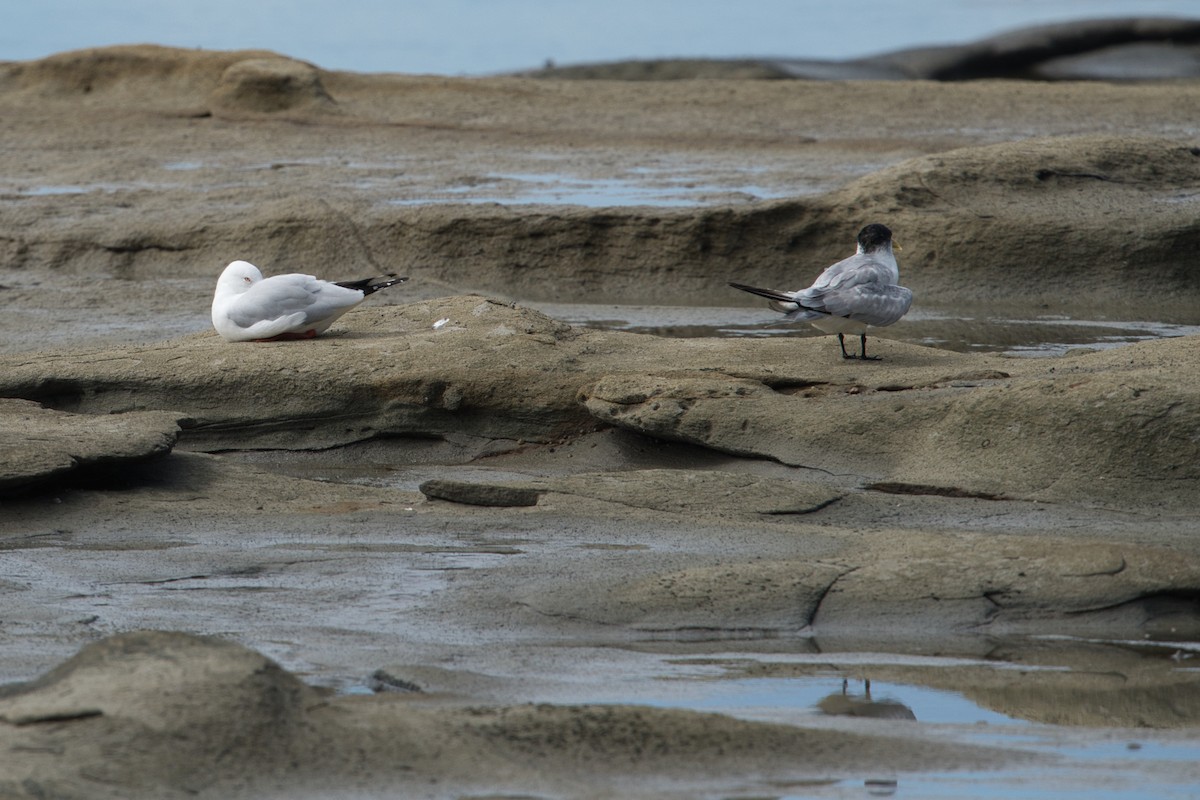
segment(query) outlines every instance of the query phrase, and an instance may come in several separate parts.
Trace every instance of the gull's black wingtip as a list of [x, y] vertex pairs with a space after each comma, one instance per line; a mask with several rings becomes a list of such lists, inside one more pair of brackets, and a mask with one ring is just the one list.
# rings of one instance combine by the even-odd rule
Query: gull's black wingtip
[[395, 273], [391, 273], [388, 280], [366, 286], [363, 290], [365, 296], [372, 293], [404, 282], [408, 280], [407, 276], [397, 278]]
[[390, 273], [386, 275], [386, 280], [376, 282], [376, 278], [370, 278], [352, 281], [336, 282], [336, 285], [351, 289], [362, 291], [364, 296], [400, 283], [407, 281], [408, 277], [397, 277], [395, 273]]

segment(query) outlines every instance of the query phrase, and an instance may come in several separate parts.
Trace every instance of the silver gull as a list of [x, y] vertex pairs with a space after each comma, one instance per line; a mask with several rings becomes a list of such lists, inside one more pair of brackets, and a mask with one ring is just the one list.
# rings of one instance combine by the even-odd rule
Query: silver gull
[[385, 277], [331, 283], [306, 274], [284, 274], [264, 278], [260, 270], [249, 262], [238, 260], [229, 264], [218, 279], [212, 306], [212, 323], [221, 337], [230, 342], [283, 340], [312, 338], [328, 329], [331, 324], [370, 294], [406, 280], [391, 274]]

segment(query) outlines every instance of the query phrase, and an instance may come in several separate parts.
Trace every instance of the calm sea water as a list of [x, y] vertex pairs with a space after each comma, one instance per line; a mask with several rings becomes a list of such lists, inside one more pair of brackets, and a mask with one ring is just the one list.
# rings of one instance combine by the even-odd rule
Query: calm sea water
[[609, 0], [588, 3], [557, 0], [174, 0], [41, 0], [6, 3], [0, 28], [0, 60], [27, 60], [66, 50], [114, 44], [149, 43], [210, 49], [266, 48], [329, 68], [356, 71], [479, 75], [535, 67], [549, 59], [562, 64], [630, 58], [761, 56], [830, 59], [851, 58], [919, 45], [958, 43], [1029, 25], [1097, 17], [1146, 16], [1200, 17], [1199, 0], [923, 0], [915, 4], [888, 0]]

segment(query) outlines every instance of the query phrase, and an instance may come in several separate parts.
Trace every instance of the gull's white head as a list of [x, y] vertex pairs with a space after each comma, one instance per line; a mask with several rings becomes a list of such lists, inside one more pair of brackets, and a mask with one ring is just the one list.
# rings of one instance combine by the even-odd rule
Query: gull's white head
[[249, 262], [241, 260], [232, 261], [224, 270], [217, 281], [217, 295], [235, 295], [244, 292], [256, 283], [262, 280], [262, 275], [259, 269]]

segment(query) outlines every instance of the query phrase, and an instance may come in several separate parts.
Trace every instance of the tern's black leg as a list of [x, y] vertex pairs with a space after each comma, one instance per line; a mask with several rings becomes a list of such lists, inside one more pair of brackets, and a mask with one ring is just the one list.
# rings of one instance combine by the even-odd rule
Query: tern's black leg
[[866, 340], [867, 338], [865, 333], [862, 333], [860, 340], [860, 359], [865, 360], [881, 360], [881, 356], [867, 356], [866, 351]]
[[840, 331], [837, 335], [842, 354], [843, 359], [852, 359], [856, 356], [852, 356], [847, 353], [844, 342], [844, 336]]

